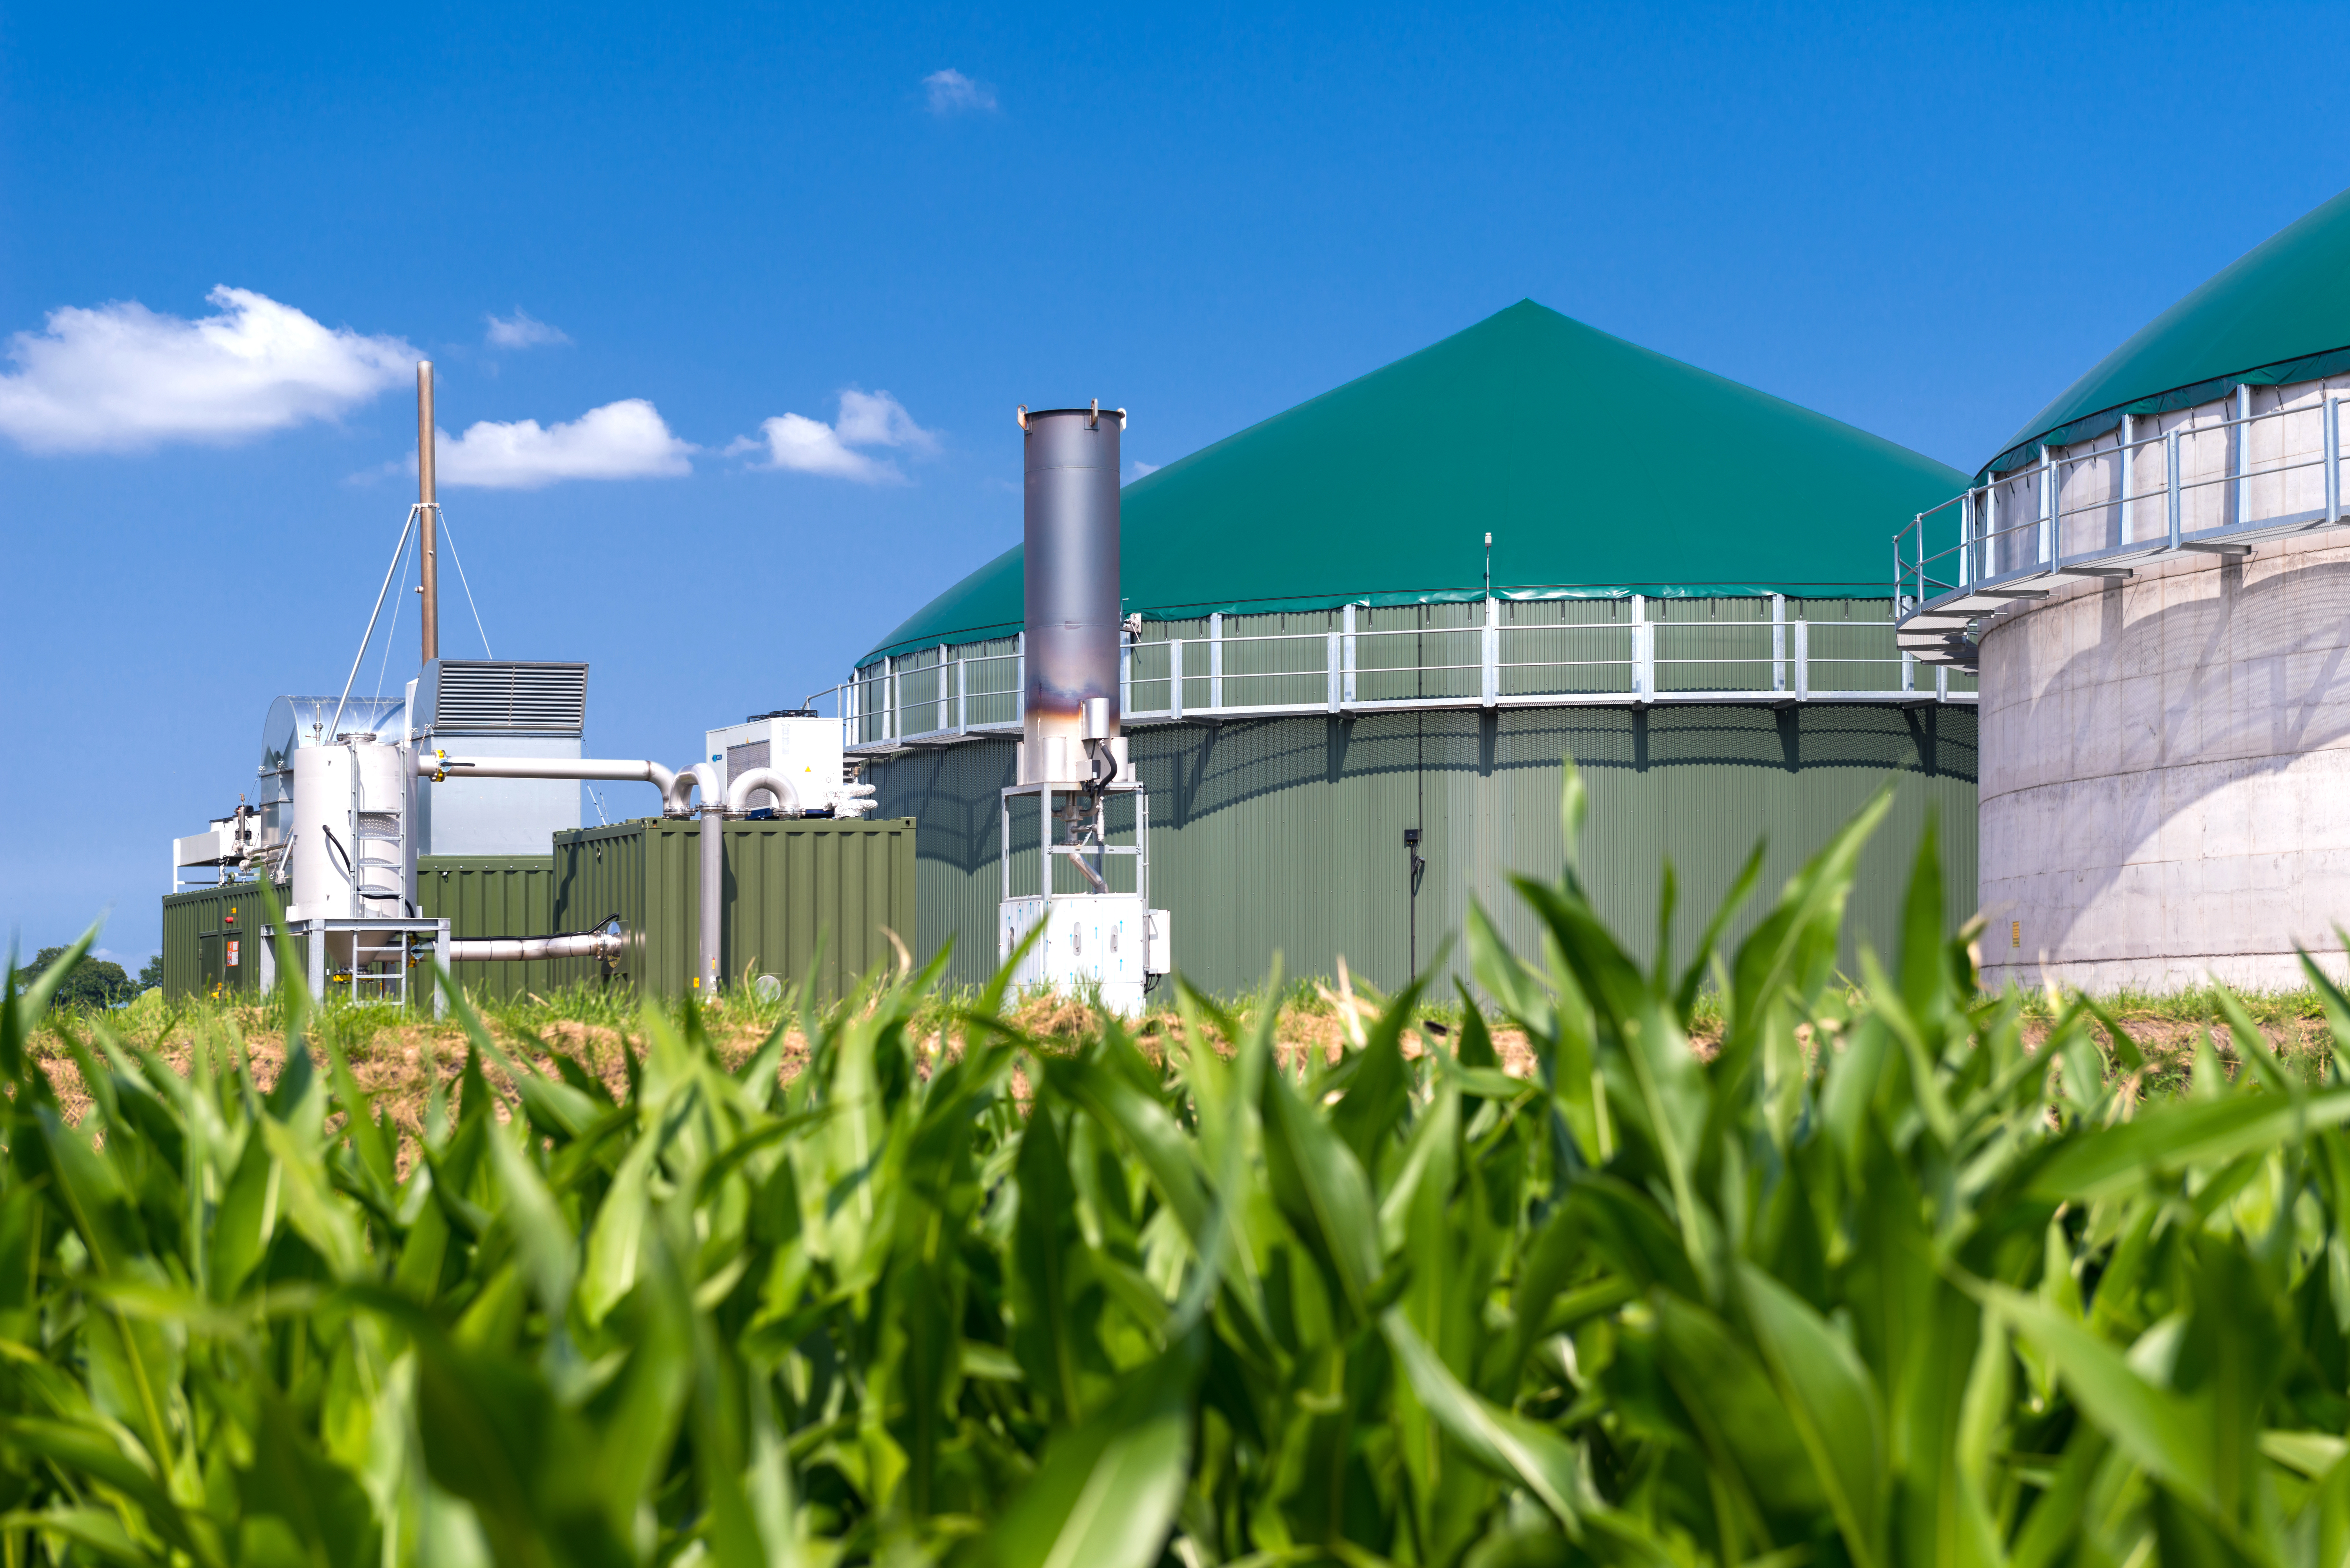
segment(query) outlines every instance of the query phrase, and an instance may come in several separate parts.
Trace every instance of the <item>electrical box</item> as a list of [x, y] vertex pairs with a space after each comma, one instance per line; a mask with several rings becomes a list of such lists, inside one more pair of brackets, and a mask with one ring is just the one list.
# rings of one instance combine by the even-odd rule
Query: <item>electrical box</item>
[[1142, 1012], [1149, 978], [1169, 972], [1170, 929], [1168, 911], [1149, 909], [1139, 895], [1084, 894], [1010, 898], [1002, 902], [999, 962], [1004, 961], [1041, 921], [1046, 929], [1012, 974], [1015, 990], [1047, 989], [1065, 996], [1097, 993], [1101, 1006], [1129, 1017]]

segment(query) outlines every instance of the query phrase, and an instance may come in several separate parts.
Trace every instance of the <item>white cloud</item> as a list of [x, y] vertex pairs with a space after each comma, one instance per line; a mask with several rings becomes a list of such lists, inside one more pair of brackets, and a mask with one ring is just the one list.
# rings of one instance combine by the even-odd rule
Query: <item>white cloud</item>
[[760, 439], [740, 438], [726, 450], [732, 454], [765, 448], [768, 466], [870, 483], [902, 483], [906, 477], [894, 462], [854, 449], [876, 446], [901, 449], [925, 456], [937, 452], [937, 435], [919, 426], [899, 402], [886, 391], [868, 393], [851, 389], [841, 393], [837, 421], [829, 425], [800, 414], [787, 413], [764, 421]]
[[229, 443], [310, 421], [329, 420], [411, 378], [419, 352], [399, 337], [360, 335], [347, 328], [328, 328], [303, 312], [249, 290], [220, 286], [206, 297], [220, 313], [193, 320], [152, 312], [134, 300], [55, 310], [40, 332], [20, 332], [10, 337], [7, 353], [18, 369], [0, 376], [0, 432], [35, 452], [131, 451], [172, 441]]
[[1139, 480], [1159, 470], [1162, 465], [1147, 462], [1138, 459], [1131, 461], [1132, 480]]
[[437, 446], [437, 474], [450, 486], [503, 489], [535, 489], [564, 480], [613, 480], [683, 475], [691, 471], [690, 456], [697, 448], [673, 435], [650, 400], [630, 398], [588, 410], [577, 421], [543, 428], [535, 421], [475, 422], [455, 440], [442, 432]]
[[928, 92], [928, 109], [933, 115], [945, 116], [963, 112], [992, 112], [997, 109], [997, 101], [993, 89], [969, 78], [954, 68], [945, 68], [925, 77], [922, 81]]
[[494, 314], [487, 316], [486, 341], [493, 348], [518, 349], [545, 346], [568, 345], [572, 340], [561, 329], [534, 318], [517, 306], [511, 317], [502, 317]]

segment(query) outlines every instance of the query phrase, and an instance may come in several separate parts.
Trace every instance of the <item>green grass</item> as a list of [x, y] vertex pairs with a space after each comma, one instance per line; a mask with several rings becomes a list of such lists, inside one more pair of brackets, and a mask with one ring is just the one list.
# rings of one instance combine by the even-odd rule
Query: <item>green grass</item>
[[[1445, 1049], [1407, 1054], [1403, 1036], [1434, 1003], [1406, 990], [1334, 1061], [1274, 1049], [1283, 1019], [1328, 1028], [1329, 1000], [1274, 978], [1245, 1009], [1178, 990], [1147, 1051], [1115, 1020], [891, 976], [828, 1011], [647, 1008], [561, 996], [461, 1017], [467, 1059], [411, 1124], [387, 1116], [353, 1064], [405, 1024], [302, 999], [158, 1017], [49, 1013], [56, 967], [0, 1009], [0, 1564], [1757, 1564], [2341, 1563], [2350, 1528], [2350, 1088], [2335, 1086], [2350, 1006], [2312, 971], [2324, 1047], [2281, 1059], [2251, 1006], [2214, 992], [2217, 1039], [2158, 1057], [2097, 1002], [1981, 997], [1964, 944], [1939, 930], [1935, 845], [1921, 845], [1899, 951], [1835, 973], [1843, 905], [1882, 796], [1780, 892], [1737, 950], [1648, 973], [1603, 925], [1575, 874], [1516, 885], [1547, 937], [1533, 966], [1472, 915], [1466, 946], [1484, 1004], [1447, 998]], [[576, 1023], [633, 1041], [617, 1085], [565, 1049]], [[70, 1122], [36, 1046], [72, 1064], [88, 1107]], [[1534, 1078], [1500, 1073], [1492, 1032], [1506, 1023], [1533, 1048]], [[266, 1087], [250, 1067], [265, 1034], [285, 1065]]]

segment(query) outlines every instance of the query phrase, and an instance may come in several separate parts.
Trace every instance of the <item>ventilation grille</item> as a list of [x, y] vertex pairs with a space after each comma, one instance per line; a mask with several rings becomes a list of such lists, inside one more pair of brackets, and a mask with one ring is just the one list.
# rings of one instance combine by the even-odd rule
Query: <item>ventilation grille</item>
[[581, 663], [536, 663], [440, 660], [431, 703], [429, 727], [438, 732], [499, 732], [571, 736], [583, 735], [588, 665]]

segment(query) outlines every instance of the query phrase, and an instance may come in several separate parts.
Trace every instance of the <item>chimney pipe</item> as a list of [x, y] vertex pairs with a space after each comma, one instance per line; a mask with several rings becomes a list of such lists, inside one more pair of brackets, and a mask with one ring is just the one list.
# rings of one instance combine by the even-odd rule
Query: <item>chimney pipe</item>
[[1085, 741], [1111, 739], [1119, 733], [1121, 627], [1118, 474], [1124, 410], [1102, 410], [1097, 400], [1089, 408], [1021, 412], [1024, 453], [1025, 701], [1020, 783], [1074, 781], [1089, 776]]
[[417, 375], [418, 402], [419, 506], [421, 531], [421, 659], [427, 663], [438, 658], [437, 512], [435, 462], [436, 455], [433, 367], [430, 360], [419, 362]]

